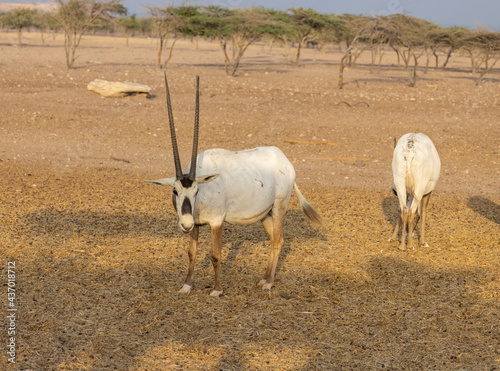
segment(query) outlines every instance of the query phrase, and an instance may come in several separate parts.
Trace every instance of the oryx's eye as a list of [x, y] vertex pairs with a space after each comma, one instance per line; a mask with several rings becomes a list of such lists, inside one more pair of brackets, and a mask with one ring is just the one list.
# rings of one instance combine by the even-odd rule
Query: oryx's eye
[[196, 191], [195, 197], [198, 195], [199, 189]]
[[178, 196], [178, 193], [176, 189], [173, 190], [173, 195]]

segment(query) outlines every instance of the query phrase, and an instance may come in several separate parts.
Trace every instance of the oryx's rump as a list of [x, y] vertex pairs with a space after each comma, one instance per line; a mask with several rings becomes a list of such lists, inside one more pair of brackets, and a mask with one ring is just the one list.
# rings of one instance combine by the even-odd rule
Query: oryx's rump
[[423, 134], [408, 133], [402, 136], [398, 142], [394, 150], [392, 165], [393, 177], [397, 196], [399, 201], [401, 214], [396, 225], [392, 236], [389, 240], [396, 239], [399, 227], [402, 223], [402, 234], [400, 248], [403, 251], [406, 247], [405, 237], [407, 224], [408, 226], [408, 245], [412, 248], [412, 232], [416, 225], [418, 219], [421, 215], [421, 230], [420, 243], [426, 246], [425, 237], [425, 224], [426, 210], [430, 195], [435, 188], [439, 178], [441, 165], [439, 156], [435, 147], [430, 138]]
[[[393, 174], [398, 174], [395, 179], [395, 183], [404, 181], [404, 185], [408, 196], [414, 197], [415, 192], [424, 195], [430, 193], [435, 187], [439, 178], [440, 172], [440, 163], [438, 154], [432, 142], [426, 135], [419, 133], [420, 134], [409, 133], [401, 137], [394, 151], [394, 155], [392, 164]], [[398, 185], [400, 188], [403, 184], [396, 184], [396, 188], [399, 194]]]
[[196, 200], [194, 217], [197, 224], [207, 224], [214, 221], [214, 217], [223, 218], [226, 222], [234, 224], [250, 224], [262, 220], [269, 212], [277, 199], [284, 200], [286, 205], [291, 195], [295, 181], [295, 172], [293, 166], [280, 149], [273, 147], [260, 147], [255, 149], [235, 152], [222, 149], [210, 149], [199, 154], [197, 164], [196, 173], [200, 176], [217, 173], [221, 175], [215, 181], [200, 185]]

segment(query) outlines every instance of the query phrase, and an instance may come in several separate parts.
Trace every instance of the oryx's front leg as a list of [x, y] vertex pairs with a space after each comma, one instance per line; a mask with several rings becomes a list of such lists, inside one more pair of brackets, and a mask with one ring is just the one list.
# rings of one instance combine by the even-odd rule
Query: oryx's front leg
[[283, 222], [286, 211], [286, 202], [283, 200], [276, 200], [272, 209], [271, 215], [266, 217], [262, 222], [270, 238], [271, 246], [271, 250], [265, 275], [263, 279], [258, 283], [266, 290], [270, 290], [273, 285], [275, 273], [281, 249], [284, 243], [283, 228]]
[[188, 267], [188, 271], [185, 283], [179, 292], [184, 293], [189, 293], [193, 287], [194, 281], [194, 269], [196, 252], [198, 244], [199, 226], [195, 225], [190, 233], [190, 246], [188, 252], [189, 262]]
[[221, 255], [222, 239], [223, 229], [223, 225], [218, 226], [211, 226], [212, 251], [212, 256], [211, 258], [214, 269], [215, 275], [215, 284], [214, 289], [209, 296], [219, 297], [222, 293], [222, 288], [220, 280]]

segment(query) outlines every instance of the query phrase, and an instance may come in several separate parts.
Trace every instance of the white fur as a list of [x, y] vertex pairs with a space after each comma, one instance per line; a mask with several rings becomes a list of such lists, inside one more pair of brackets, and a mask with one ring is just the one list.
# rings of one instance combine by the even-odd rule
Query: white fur
[[[202, 152], [198, 155], [196, 172], [198, 185], [197, 189], [198, 194], [192, 196], [195, 200], [193, 213], [194, 223], [198, 225], [215, 224], [219, 225], [225, 221], [232, 224], [242, 225], [251, 224], [261, 220], [269, 213], [276, 199], [283, 199], [287, 204], [295, 185], [295, 172], [293, 166], [278, 147], [259, 147], [254, 149], [234, 152], [222, 149], [212, 149]], [[156, 184], [175, 187], [176, 181], [174, 177], [154, 180], [148, 182]], [[186, 221], [186, 216], [181, 214], [181, 203], [177, 207], [179, 222]], [[208, 181], [201, 182], [198, 180], [207, 178], [207, 174], [212, 178]], [[299, 200], [302, 204], [304, 198], [300, 193]], [[179, 196], [183, 190], [178, 187]], [[182, 203], [182, 197], [177, 197]]]
[[[422, 198], [425, 196], [429, 197], [431, 193], [435, 188], [439, 178], [441, 165], [439, 156], [435, 147], [430, 138], [423, 134], [408, 133], [402, 136], [395, 147], [392, 164], [393, 176], [395, 186], [400, 206], [402, 220], [398, 220], [394, 233], [390, 240], [397, 238], [397, 231], [400, 221], [404, 222], [400, 249], [405, 249], [405, 228], [408, 221], [416, 221], [410, 224], [408, 233], [409, 237], [409, 246], [412, 247], [412, 240], [411, 235], [418, 218], [421, 214]], [[421, 243], [425, 245], [425, 239], [421, 237]], [[421, 235], [425, 232], [421, 231]]]
[[[283, 244], [282, 225], [288, 203], [294, 189], [299, 200], [299, 204], [308, 217], [320, 223], [320, 217], [305, 199], [295, 183], [295, 171], [293, 166], [280, 149], [273, 147], [260, 147], [254, 149], [234, 152], [222, 149], [211, 149], [200, 153], [197, 158], [196, 167], [196, 181], [189, 187], [184, 187], [181, 181], [174, 178], [157, 179], [149, 183], [174, 187], [174, 200], [180, 228], [186, 233], [191, 232], [190, 263], [186, 284], [180, 291], [185, 293], [184, 287], [192, 285], [194, 260], [198, 241], [198, 226], [211, 225], [213, 248], [212, 256], [216, 279], [214, 290], [211, 296], [220, 296], [222, 292], [219, 276], [222, 227], [224, 222], [240, 225], [246, 225], [261, 221], [269, 234], [271, 241], [272, 250], [262, 289], [270, 289], [274, 281], [274, 276], [279, 253]], [[192, 206], [192, 214], [183, 213], [182, 208], [188, 200]]]

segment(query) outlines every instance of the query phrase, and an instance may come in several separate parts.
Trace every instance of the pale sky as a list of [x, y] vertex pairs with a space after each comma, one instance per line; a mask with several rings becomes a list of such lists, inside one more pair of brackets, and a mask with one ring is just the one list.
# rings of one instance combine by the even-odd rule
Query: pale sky
[[[311, 8], [321, 13], [377, 15], [385, 15], [397, 13], [405, 13], [416, 17], [425, 19], [442, 26], [464, 26], [472, 29], [479, 27], [500, 31], [500, 0], [329, 0], [216, 0], [123, 0], [123, 4], [129, 10], [129, 14], [136, 14], [140, 16], [148, 16], [145, 6], [162, 6], [187, 4], [192, 5], [217, 5], [228, 8], [247, 8], [253, 6], [262, 6], [269, 8], [285, 10], [289, 8]], [[11, 2], [49, 2], [52, 0], [16, 0], [4, 1], [0, 0], [0, 3]]]

